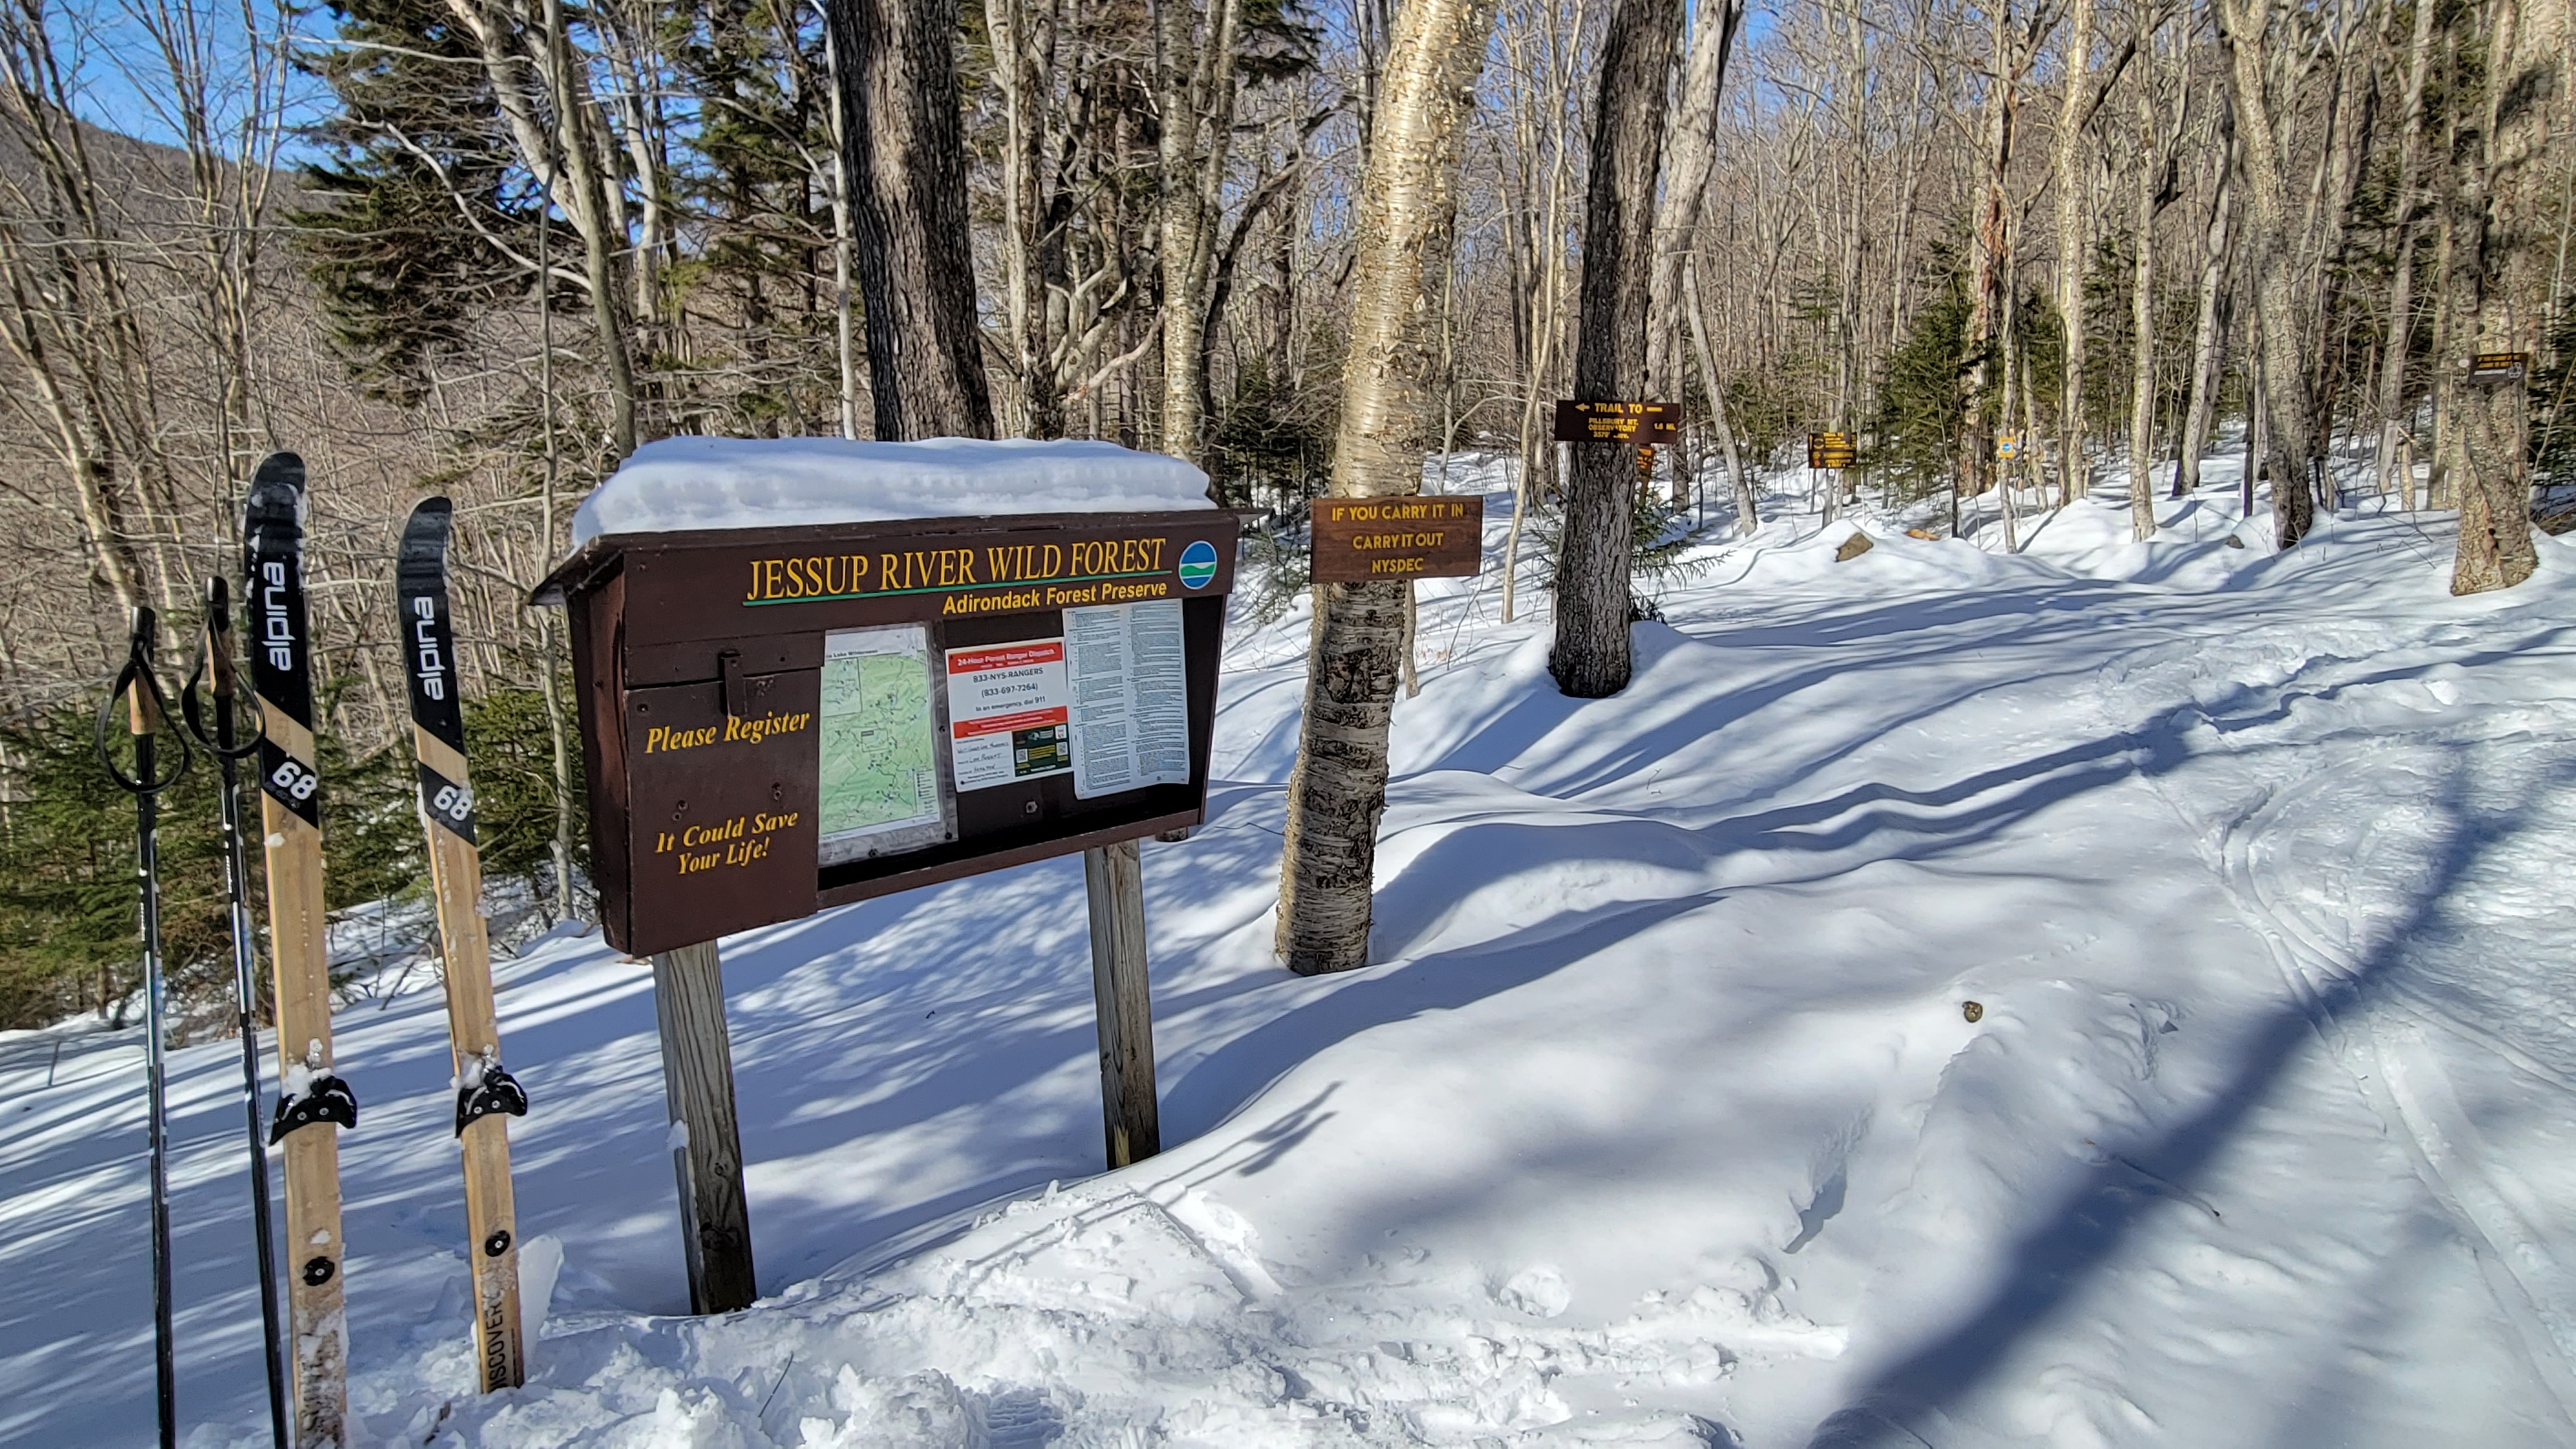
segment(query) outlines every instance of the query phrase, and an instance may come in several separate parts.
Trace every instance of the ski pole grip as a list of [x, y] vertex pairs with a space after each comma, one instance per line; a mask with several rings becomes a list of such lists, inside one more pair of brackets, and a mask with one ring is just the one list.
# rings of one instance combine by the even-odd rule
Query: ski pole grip
[[[232, 643], [232, 619], [228, 585], [218, 576], [206, 580], [204, 629], [196, 659], [179, 694], [179, 713], [188, 735], [219, 761], [237, 761], [257, 752], [266, 721], [255, 692], [245, 694], [239, 689]], [[215, 721], [210, 739], [199, 703], [199, 684], [211, 674]], [[236, 715], [236, 702], [246, 699], [250, 717], [250, 744], [236, 743], [242, 731]]]
[[231, 618], [227, 584], [221, 576], [207, 579], [205, 617], [213, 694], [220, 700], [229, 700], [235, 692], [235, 672], [230, 629]]
[[[153, 734], [159, 722], [151, 680], [145, 669], [136, 669], [128, 690], [130, 733], [139, 738]], [[137, 606], [133, 612], [130, 637], [131, 658], [147, 663], [153, 656], [156, 627], [155, 615], [148, 606]]]

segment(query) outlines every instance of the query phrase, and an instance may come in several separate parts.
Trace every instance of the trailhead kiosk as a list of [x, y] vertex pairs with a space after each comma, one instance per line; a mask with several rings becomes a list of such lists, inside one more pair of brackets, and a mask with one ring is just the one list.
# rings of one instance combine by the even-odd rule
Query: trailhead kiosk
[[1095, 442], [740, 440], [679, 438], [645, 446], [576, 513], [573, 552], [540, 587], [536, 602], [567, 608], [587, 781], [593, 878], [609, 944], [651, 958], [693, 1309], [728, 1312], [755, 1297], [716, 938], [880, 895], [1079, 851], [1084, 853], [1110, 1166], [1158, 1151], [1138, 841], [1202, 821], [1225, 605], [1233, 580], [1238, 521], [1206, 500], [1204, 475], [1183, 461]]

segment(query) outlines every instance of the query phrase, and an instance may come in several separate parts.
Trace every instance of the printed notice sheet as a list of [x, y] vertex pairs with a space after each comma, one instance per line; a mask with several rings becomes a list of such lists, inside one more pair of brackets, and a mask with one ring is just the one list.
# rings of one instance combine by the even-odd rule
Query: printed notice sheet
[[947, 650], [946, 657], [953, 779], [958, 792], [986, 788], [1072, 769], [1065, 640], [1050, 638]]
[[1072, 765], [1076, 797], [1085, 799], [1160, 784], [1186, 784], [1190, 778], [1183, 611], [1178, 599], [1064, 610], [1065, 642], [1071, 679]]
[[825, 865], [910, 848], [951, 838], [938, 780], [935, 715], [926, 629], [919, 625], [837, 631], [826, 636], [820, 684], [819, 859]]

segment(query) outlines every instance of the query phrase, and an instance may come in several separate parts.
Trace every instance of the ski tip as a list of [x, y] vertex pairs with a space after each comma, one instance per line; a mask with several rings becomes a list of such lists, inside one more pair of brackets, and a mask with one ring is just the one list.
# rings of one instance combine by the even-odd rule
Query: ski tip
[[398, 572], [430, 578], [443, 578], [445, 554], [449, 542], [452, 519], [452, 504], [446, 496], [434, 496], [423, 500], [415, 506], [403, 531], [398, 561]]
[[275, 532], [281, 539], [300, 538], [303, 523], [306, 479], [305, 466], [300, 456], [289, 451], [268, 454], [256, 468], [245, 498], [244, 534], [249, 537]]

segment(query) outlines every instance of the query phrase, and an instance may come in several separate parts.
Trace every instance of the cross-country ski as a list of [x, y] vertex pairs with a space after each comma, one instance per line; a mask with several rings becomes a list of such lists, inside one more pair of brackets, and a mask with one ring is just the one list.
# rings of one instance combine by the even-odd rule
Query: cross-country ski
[[457, 1088], [454, 1129], [462, 1154], [468, 1227], [466, 1257], [473, 1288], [473, 1322], [479, 1385], [485, 1392], [518, 1386], [524, 1378], [518, 1251], [506, 1117], [528, 1112], [527, 1098], [502, 1061], [482, 900], [482, 882], [446, 573], [451, 514], [448, 500], [435, 497], [416, 506], [404, 530], [396, 575], [419, 785], [419, 811], [425, 829]]
[[263, 728], [259, 757], [264, 855], [280, 1081], [271, 1141], [283, 1148], [288, 1327], [296, 1449], [334, 1449], [346, 1442], [348, 1348], [338, 1133], [356, 1125], [357, 1098], [335, 1069], [319, 770], [314, 728], [314, 651], [304, 581], [305, 471], [300, 457], [274, 452], [260, 463], [246, 496], [243, 533], [252, 684]]

